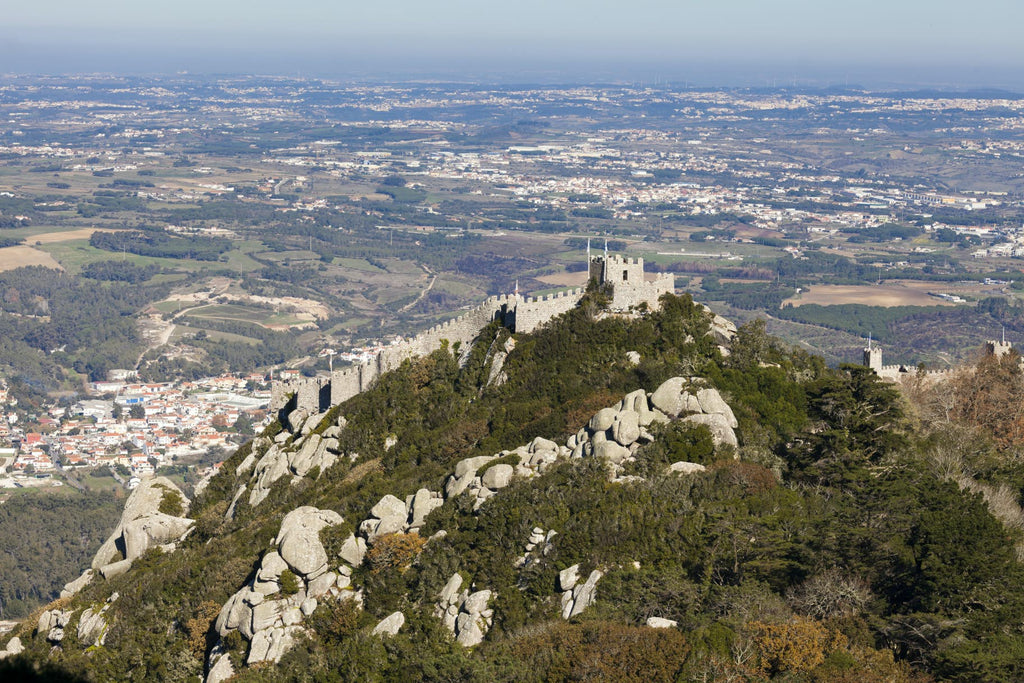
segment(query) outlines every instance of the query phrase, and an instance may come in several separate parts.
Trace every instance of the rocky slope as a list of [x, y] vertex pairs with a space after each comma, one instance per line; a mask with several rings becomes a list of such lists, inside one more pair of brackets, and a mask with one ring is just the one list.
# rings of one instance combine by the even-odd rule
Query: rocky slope
[[[81, 578], [67, 586], [66, 595], [17, 628], [0, 653], [0, 674], [46, 665], [90, 680], [464, 680], [475, 681], [744, 679], [926, 681], [932, 674], [963, 681], [982, 666], [990, 680], [1013, 680], [1015, 658], [996, 654], [980, 663], [970, 652], [1012, 652], [1024, 639], [1011, 625], [1024, 608], [1012, 531], [1001, 527], [981, 502], [929, 469], [926, 443], [916, 439], [893, 390], [859, 369], [830, 370], [811, 356], [786, 351], [751, 327], [735, 331], [684, 297], [669, 298], [661, 310], [634, 317], [595, 315], [592, 301], [533, 334], [516, 336], [492, 326], [471, 349], [444, 349], [383, 375], [373, 389], [319, 415], [284, 409], [277, 424], [239, 450], [187, 501], [165, 481], [153, 480], [132, 494], [119, 527]], [[924, 629], [943, 634], [931, 647], [914, 638]]]
[[[475, 511], [518, 478], [538, 477], [558, 461], [595, 458], [605, 465], [612, 483], [636, 482], [640, 477], [620, 475], [642, 444], [655, 441], [647, 427], [676, 420], [709, 427], [715, 444], [735, 454], [737, 420], [717, 390], [704, 387], [701, 379], [677, 377], [665, 381], [650, 396], [641, 389], [627, 394], [617, 405], [600, 410], [562, 446], [541, 436], [516, 449], [458, 461], [441, 491], [419, 490], [402, 498], [387, 493], [344, 541], [336, 555], [330, 558], [318, 537], [323, 528], [345, 522], [336, 512], [303, 506], [287, 514], [274, 541], [253, 577], [221, 609], [214, 628], [221, 639], [236, 631], [249, 643], [245, 664], [280, 660], [303, 630], [302, 622], [316, 610], [320, 600], [341, 600], [362, 604], [362, 592], [352, 583], [352, 574], [364, 561], [366, 548], [385, 535], [418, 533], [430, 512], [465, 494]], [[283, 431], [271, 442], [261, 438], [237, 470], [240, 474], [252, 471], [249, 483], [240, 485], [235, 500], [251, 485], [254, 492], [267, 490], [265, 473], [272, 470], [302, 478], [311, 468], [277, 468], [278, 463], [310, 462], [299, 454], [312, 452], [317, 468], [326, 456], [332, 463], [338, 457], [336, 436], [321, 438], [312, 428], [337, 436], [346, 424], [342, 416], [337, 423], [323, 415], [295, 417], [293, 412], [283, 419], [297, 431]], [[470, 648], [482, 642], [493, 621], [492, 590], [460, 591], [464, 577], [454, 573], [438, 596], [435, 613], [459, 644]], [[602, 571], [595, 568], [584, 581], [577, 581], [578, 563], [559, 573], [558, 592], [564, 620], [580, 615], [593, 601]], [[235, 673], [222, 641], [209, 655], [207, 683], [220, 683]], [[524, 565], [539, 544], [549, 545], [556, 534], [536, 528], [525, 546]], [[395, 634], [406, 617], [395, 611], [374, 628], [374, 634]], [[703, 465], [678, 461], [669, 466], [668, 473], [703, 472]], [[295, 585], [283, 591], [283, 573], [289, 572]], [[266, 493], [250, 498], [258, 505]], [[430, 538], [444, 537], [443, 529]], [[261, 456], [255, 448], [266, 448]]]

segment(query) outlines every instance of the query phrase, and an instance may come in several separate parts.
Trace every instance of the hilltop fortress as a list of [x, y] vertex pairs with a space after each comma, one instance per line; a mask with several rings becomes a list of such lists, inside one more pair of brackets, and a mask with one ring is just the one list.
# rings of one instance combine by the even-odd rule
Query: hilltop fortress
[[[555, 317], [569, 311], [578, 304], [584, 293], [582, 287], [539, 297], [523, 297], [517, 293], [491, 297], [467, 313], [429, 329], [413, 338], [385, 348], [370, 362], [332, 371], [329, 377], [317, 377], [273, 382], [270, 409], [276, 411], [283, 409], [294, 395], [297, 408], [312, 412], [321, 412], [368, 389], [380, 375], [399, 366], [405, 360], [426, 355], [440, 348], [445, 341], [451, 346], [458, 344], [466, 350], [485, 326], [497, 319], [512, 332], [529, 333]], [[674, 292], [674, 275], [660, 274], [652, 280], [645, 279], [643, 258], [631, 259], [605, 253], [592, 256], [588, 245], [589, 277], [601, 284], [610, 285], [612, 293], [611, 310], [623, 312], [645, 305], [652, 310], [658, 308], [660, 295]]]
[[[892, 382], [900, 382], [906, 378], [914, 377], [932, 382], [943, 381], [952, 377], [958, 372], [958, 368], [951, 368], [936, 370], [922, 370], [911, 365], [883, 365], [882, 358], [882, 349], [868, 340], [868, 346], [863, 349], [863, 364], [875, 372], [881, 379]], [[985, 343], [985, 353], [990, 356], [1001, 357], [1007, 355], [1012, 348], [1012, 343], [1004, 340], [990, 340]]]

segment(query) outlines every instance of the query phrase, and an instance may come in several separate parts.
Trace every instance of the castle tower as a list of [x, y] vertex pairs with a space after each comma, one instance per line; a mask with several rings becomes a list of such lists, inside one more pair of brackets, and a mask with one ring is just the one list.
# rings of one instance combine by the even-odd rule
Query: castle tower
[[998, 358], [1007, 355], [1010, 351], [1012, 347], [1012, 343], [1008, 342], [1004, 340], [990, 340], [986, 342], [986, 352], [987, 354]]
[[874, 371], [875, 373], [880, 375], [882, 370], [882, 349], [876, 346], [872, 346], [872, 341], [869, 335], [868, 345], [863, 351], [863, 364]]
[[601, 256], [591, 257], [589, 255], [589, 246], [588, 249], [588, 255], [589, 273], [588, 278], [594, 280], [599, 284], [604, 284], [606, 281], [606, 259]]

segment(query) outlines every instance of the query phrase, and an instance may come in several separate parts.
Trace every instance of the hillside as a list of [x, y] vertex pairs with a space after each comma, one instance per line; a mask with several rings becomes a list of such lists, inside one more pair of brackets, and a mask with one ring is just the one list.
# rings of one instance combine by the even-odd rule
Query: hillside
[[[578, 307], [530, 334], [513, 334], [493, 323], [470, 349], [446, 347], [381, 376], [372, 389], [317, 415], [286, 406], [278, 423], [236, 452], [189, 502], [168, 483], [151, 482], [132, 495], [118, 528], [66, 596], [24, 621], [6, 641], [0, 674], [103, 681], [151, 680], [336, 681], [790, 680], [845, 681], [1014, 680], [1024, 675], [1024, 576], [1016, 550], [1022, 532], [991, 512], [984, 482], [956, 481], [935, 456], [961, 427], [948, 420], [943, 440], [932, 421], [864, 367], [828, 368], [820, 358], [782, 348], [755, 321], [732, 335], [689, 297], [664, 296], [660, 310], [632, 318], [605, 314], [601, 292], [589, 292]], [[990, 481], [1011, 480], [1018, 468], [1003, 445], [967, 444], [1001, 465], [984, 470]]]

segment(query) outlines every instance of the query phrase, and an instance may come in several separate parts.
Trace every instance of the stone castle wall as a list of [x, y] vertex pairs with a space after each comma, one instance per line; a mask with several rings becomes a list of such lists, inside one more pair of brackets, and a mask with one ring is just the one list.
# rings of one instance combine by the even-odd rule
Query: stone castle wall
[[670, 274], [660, 274], [654, 281], [643, 281], [622, 286], [616, 286], [613, 297], [612, 308], [616, 310], [627, 310], [645, 304], [653, 311], [659, 307], [658, 300], [663, 294], [674, 292], [674, 276]]
[[452, 320], [439, 324], [412, 338], [384, 348], [370, 362], [333, 371], [330, 378], [305, 378], [272, 384], [271, 411], [281, 410], [294, 394], [296, 406], [311, 412], [321, 412], [331, 406], [343, 402], [368, 389], [381, 374], [396, 368], [406, 360], [426, 355], [440, 348], [445, 341], [451, 346], [459, 343], [463, 348], [471, 343], [485, 326], [496, 319], [508, 324], [521, 300], [514, 295], [492, 296], [472, 310]]
[[[406, 360], [427, 355], [440, 348], [446, 341], [451, 347], [459, 343], [464, 349], [476, 338], [484, 327], [496, 319], [516, 333], [530, 333], [553, 318], [575, 308], [585, 292], [580, 288], [540, 297], [521, 297], [515, 294], [490, 297], [474, 309], [454, 319], [435, 326], [411, 339], [386, 347], [370, 363], [335, 370], [329, 378], [306, 378], [273, 384], [270, 410], [282, 410], [293, 396], [297, 407], [313, 412], [321, 412], [368, 389], [381, 374], [396, 368]], [[659, 296], [667, 292], [674, 292], [674, 277], [670, 274], [659, 275], [654, 281], [645, 281], [643, 259], [629, 259], [613, 256], [591, 258], [590, 273], [604, 283], [610, 283], [613, 288], [613, 310], [624, 310], [646, 303], [652, 310], [657, 309]]]
[[571, 310], [578, 304], [584, 293], [583, 288], [574, 290], [562, 291], [543, 297], [528, 297], [518, 300], [512, 312], [512, 319], [509, 326], [516, 332], [525, 333], [532, 332], [545, 323], [555, 317]]
[[[871, 369], [882, 379], [893, 382], [901, 382], [906, 379], [913, 378], [930, 383], [944, 382], [955, 377], [959, 371], [958, 367], [935, 370], [927, 369], [922, 372], [917, 367], [908, 365], [882, 365], [882, 349], [876, 346], [863, 349], [863, 364]], [[1012, 342], [991, 340], [985, 343], [985, 350], [988, 355], [999, 357], [1007, 355], [1012, 348]]]

